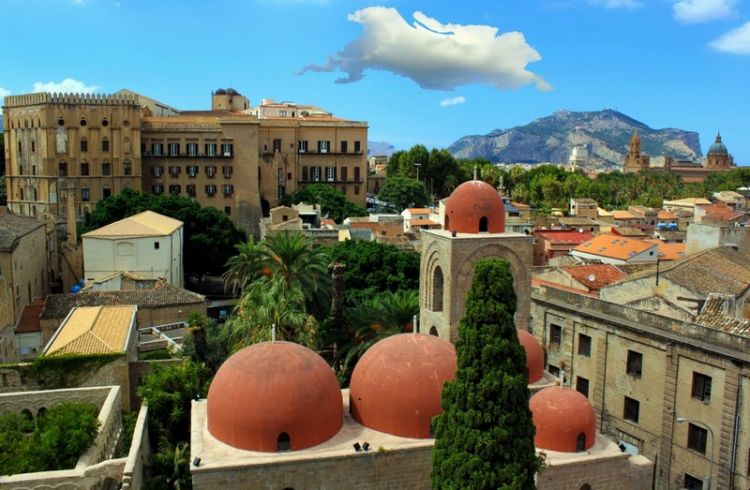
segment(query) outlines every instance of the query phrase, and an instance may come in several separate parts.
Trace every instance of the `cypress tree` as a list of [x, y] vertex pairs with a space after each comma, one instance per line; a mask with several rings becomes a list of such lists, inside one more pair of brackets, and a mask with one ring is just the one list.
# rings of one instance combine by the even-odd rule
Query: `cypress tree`
[[528, 403], [529, 393], [527, 382], [525, 351], [519, 343], [514, 323], [516, 298], [510, 266], [506, 260], [494, 259], [481, 259], [476, 265], [472, 285], [466, 301], [466, 313], [459, 326], [459, 337], [456, 345], [458, 364], [455, 380], [445, 384], [442, 394], [443, 414], [435, 418], [435, 442], [433, 453], [432, 482], [435, 489], [535, 489], [534, 476], [541, 465], [535, 454], [534, 441], [535, 429]]

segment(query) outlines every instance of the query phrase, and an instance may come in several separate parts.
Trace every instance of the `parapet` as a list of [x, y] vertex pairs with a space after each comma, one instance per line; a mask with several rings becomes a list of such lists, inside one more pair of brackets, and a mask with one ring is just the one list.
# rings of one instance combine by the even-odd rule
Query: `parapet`
[[36, 93], [6, 96], [4, 99], [4, 107], [17, 107], [33, 105], [50, 104], [70, 104], [93, 105], [118, 105], [139, 106], [137, 95], [133, 94], [89, 94], [67, 93], [55, 93], [42, 92]]

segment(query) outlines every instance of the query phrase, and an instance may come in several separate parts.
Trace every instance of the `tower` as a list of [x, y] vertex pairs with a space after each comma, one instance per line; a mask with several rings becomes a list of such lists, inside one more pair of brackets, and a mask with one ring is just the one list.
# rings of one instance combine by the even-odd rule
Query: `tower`
[[646, 170], [650, 167], [650, 156], [641, 153], [641, 144], [640, 137], [637, 131], [634, 131], [630, 140], [628, 153], [625, 158], [623, 169], [623, 173], [637, 173]]
[[715, 141], [710, 147], [706, 157], [705, 168], [714, 169], [729, 169], [734, 166], [733, 157], [728, 152], [727, 146], [723, 144], [720, 133], [717, 133]]
[[497, 257], [507, 260], [511, 265], [517, 299], [516, 326], [524, 330], [528, 329], [530, 316], [531, 270], [533, 258], [533, 237], [524, 234], [505, 232], [505, 208], [500, 194], [490, 185], [477, 179], [462, 184], [456, 188], [448, 199], [445, 209], [443, 230], [422, 230], [422, 247], [420, 271], [420, 330], [454, 342], [457, 338], [457, 327], [464, 314], [464, 303], [472, 281], [476, 260], [487, 257]]

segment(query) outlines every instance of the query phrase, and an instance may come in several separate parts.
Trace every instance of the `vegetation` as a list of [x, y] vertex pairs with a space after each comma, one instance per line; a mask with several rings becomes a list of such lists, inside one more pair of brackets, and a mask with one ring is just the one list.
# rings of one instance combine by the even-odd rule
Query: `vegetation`
[[456, 344], [458, 366], [455, 380], [445, 384], [442, 396], [443, 414], [435, 418], [435, 445], [433, 451], [432, 479], [434, 488], [519, 489], [535, 489], [534, 476], [540, 466], [533, 443], [535, 431], [528, 403], [529, 393], [525, 372], [526, 360], [525, 352], [518, 340], [513, 319], [517, 307], [510, 265], [502, 259], [482, 259], [476, 263], [473, 282], [466, 302], [466, 313], [459, 326], [459, 338]]
[[61, 403], [39, 413], [35, 419], [26, 410], [26, 415], [17, 413], [7, 413], [0, 416], [0, 474], [8, 475], [73, 468], [81, 454], [92, 445], [96, 437], [99, 426], [97, 407], [93, 404], [79, 403]]
[[185, 197], [154, 194], [136, 191], [127, 188], [122, 192], [100, 201], [93, 212], [85, 216], [84, 224], [80, 229], [81, 234], [138, 213], [149, 210], [180, 220], [184, 223], [184, 256], [185, 272], [187, 277], [200, 277], [206, 274], [220, 275], [224, 270], [225, 263], [235, 252], [235, 244], [245, 240], [245, 233], [236, 227], [229, 217], [224, 212], [212, 207], [202, 207], [194, 200]]
[[2, 364], [3, 368], [16, 370], [23, 380], [32, 378], [47, 389], [58, 389], [79, 386], [81, 379], [98, 370], [105, 365], [125, 355], [121, 353], [114, 353], [110, 354], [97, 354], [89, 355], [73, 354], [42, 356], [36, 358], [30, 363]]
[[307, 204], [319, 204], [323, 215], [332, 219], [337, 223], [342, 223], [347, 217], [366, 216], [368, 214], [366, 209], [351, 202], [346, 199], [346, 195], [337, 190], [329, 184], [311, 184], [296, 192], [285, 196], [282, 201], [283, 205], [289, 206], [303, 202]]
[[396, 207], [399, 212], [409, 207], [422, 207], [429, 203], [429, 198], [424, 185], [421, 181], [409, 177], [399, 176], [387, 178], [384, 183], [378, 194], [378, 199], [391, 204]]

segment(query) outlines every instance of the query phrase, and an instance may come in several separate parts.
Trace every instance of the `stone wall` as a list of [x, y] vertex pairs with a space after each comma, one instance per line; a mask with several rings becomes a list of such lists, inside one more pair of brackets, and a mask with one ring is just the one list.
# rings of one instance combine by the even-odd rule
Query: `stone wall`
[[537, 477], [537, 490], [573, 490], [584, 488], [583, 485], [588, 484], [592, 489], [601, 490], [646, 490], [651, 489], [652, 480], [653, 464], [644, 457], [640, 456], [629, 457], [630, 455], [623, 453], [620, 457], [599, 459], [582, 457], [580, 464], [569, 464], [558, 466], [546, 466]]
[[149, 464], [151, 453], [147, 423], [148, 409], [144, 404], [140, 409], [134, 430], [131, 445], [124, 468], [122, 478], [121, 490], [139, 490], [144, 486], [145, 469]]

